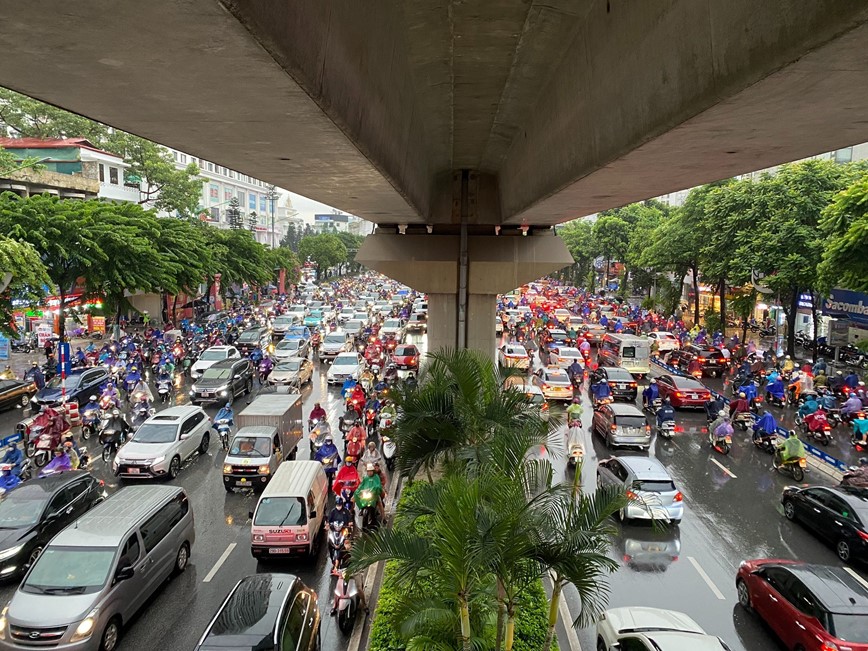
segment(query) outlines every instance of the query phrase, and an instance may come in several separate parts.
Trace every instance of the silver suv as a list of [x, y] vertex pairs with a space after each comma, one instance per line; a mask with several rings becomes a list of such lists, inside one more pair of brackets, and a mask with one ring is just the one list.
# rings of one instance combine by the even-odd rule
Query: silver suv
[[633, 519], [657, 520], [679, 525], [683, 516], [683, 497], [665, 467], [656, 458], [633, 456], [611, 457], [599, 463], [597, 477], [599, 486], [618, 486], [626, 490], [630, 503], [617, 514], [623, 523]]
[[129, 441], [120, 448], [112, 464], [114, 475], [125, 478], [153, 478], [166, 477], [173, 479], [177, 476], [184, 461], [197, 452], [204, 455], [209, 449], [211, 420], [200, 407], [190, 406], [178, 406], [161, 411], [144, 422]]

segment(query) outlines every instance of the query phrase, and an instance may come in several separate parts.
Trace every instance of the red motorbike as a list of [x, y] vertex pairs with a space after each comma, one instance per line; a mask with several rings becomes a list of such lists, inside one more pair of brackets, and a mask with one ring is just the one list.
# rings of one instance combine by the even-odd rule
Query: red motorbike
[[832, 427], [827, 418], [825, 411], [821, 409], [813, 413], [806, 415], [801, 423], [801, 427], [804, 433], [810, 437], [820, 442], [824, 445], [828, 445], [832, 439]]

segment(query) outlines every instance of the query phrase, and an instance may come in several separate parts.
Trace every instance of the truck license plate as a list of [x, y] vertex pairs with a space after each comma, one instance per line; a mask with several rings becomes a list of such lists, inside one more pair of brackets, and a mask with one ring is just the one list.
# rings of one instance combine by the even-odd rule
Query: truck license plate
[[241, 479], [236, 482], [238, 486], [239, 485], [246, 485], [247, 483], [247, 479]]
[[286, 547], [279, 547], [275, 548], [269, 548], [269, 553], [272, 554], [286, 554], [290, 553], [290, 548]]

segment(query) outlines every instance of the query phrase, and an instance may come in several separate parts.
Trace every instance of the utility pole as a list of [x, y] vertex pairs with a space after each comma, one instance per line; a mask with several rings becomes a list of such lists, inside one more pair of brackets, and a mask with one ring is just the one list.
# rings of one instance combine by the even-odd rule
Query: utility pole
[[272, 249], [276, 248], [275, 239], [275, 202], [278, 196], [276, 190], [276, 186], [272, 184], [268, 188], [267, 198], [271, 201], [271, 245]]

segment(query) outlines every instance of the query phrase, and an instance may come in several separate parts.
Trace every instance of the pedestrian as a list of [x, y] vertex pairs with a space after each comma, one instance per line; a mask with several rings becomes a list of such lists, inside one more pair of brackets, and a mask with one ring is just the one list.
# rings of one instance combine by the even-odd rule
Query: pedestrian
[[54, 351], [54, 347], [52, 339], [48, 338], [45, 343], [44, 348], [44, 353], [46, 358], [46, 362], [50, 362]]

